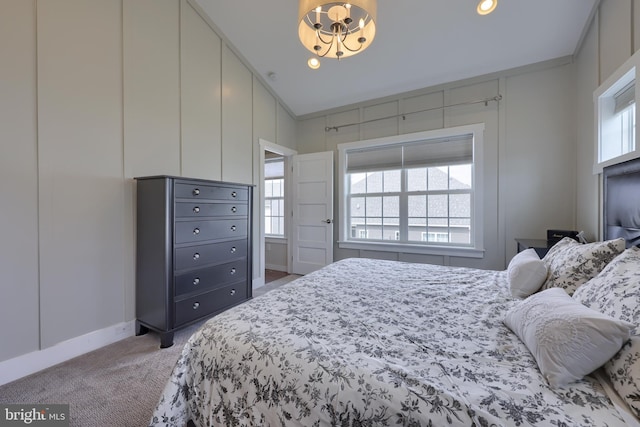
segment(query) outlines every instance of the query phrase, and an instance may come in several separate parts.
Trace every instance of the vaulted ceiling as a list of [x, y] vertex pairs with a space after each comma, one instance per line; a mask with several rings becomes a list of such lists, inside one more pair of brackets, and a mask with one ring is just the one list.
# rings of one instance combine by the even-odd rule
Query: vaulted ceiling
[[313, 55], [300, 44], [297, 33], [298, 2], [291, 0], [196, 0], [229, 42], [272, 89], [291, 112], [298, 117], [333, 108], [517, 67], [574, 54], [583, 36], [599, 0], [501, 0], [493, 14], [481, 16], [476, 13], [477, 0], [378, 0], [377, 32], [374, 42], [365, 52], [340, 60], [322, 58], [319, 70], [309, 69], [306, 61]]

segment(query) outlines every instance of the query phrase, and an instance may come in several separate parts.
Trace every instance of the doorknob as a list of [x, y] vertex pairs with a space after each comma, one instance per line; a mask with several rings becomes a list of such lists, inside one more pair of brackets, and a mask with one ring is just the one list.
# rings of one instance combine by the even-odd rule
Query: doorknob
[[328, 224], [331, 224], [332, 222], [332, 220], [330, 219], [325, 219], [327, 220], [322, 220], [322, 222], [324, 222]]

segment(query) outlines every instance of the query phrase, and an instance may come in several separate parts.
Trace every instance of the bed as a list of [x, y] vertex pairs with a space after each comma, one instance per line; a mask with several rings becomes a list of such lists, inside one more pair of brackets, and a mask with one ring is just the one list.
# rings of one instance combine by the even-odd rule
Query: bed
[[[184, 348], [149, 423], [154, 426], [212, 425], [217, 426], [540, 426], [637, 426], [640, 412], [640, 343], [635, 341], [639, 323], [640, 251], [630, 241], [615, 234], [605, 241], [582, 245], [568, 238], [555, 245], [543, 260], [524, 253], [516, 255], [505, 272], [366, 259], [345, 259], [332, 264], [212, 318], [193, 334]], [[631, 170], [637, 180], [632, 192], [640, 188], [640, 166], [632, 165], [607, 174], [604, 181], [629, 183], [629, 176], [614, 178]], [[632, 236], [637, 225], [630, 213], [607, 217]], [[608, 188], [609, 197], [618, 190]]]

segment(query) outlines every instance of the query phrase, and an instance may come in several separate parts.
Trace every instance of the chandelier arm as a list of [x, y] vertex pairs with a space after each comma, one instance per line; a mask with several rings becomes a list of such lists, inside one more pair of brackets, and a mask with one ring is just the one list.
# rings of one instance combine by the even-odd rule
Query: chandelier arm
[[343, 45], [345, 48], [351, 52], [358, 52], [362, 49], [363, 45], [363, 43], [360, 43], [360, 46], [356, 49], [351, 49], [345, 42], [346, 38], [346, 36], [344, 40], [343, 38]]
[[357, 49], [353, 49], [348, 46], [346, 42], [348, 37], [348, 36], [353, 35], [360, 31], [360, 26], [355, 26], [357, 27], [351, 28], [347, 27], [347, 31], [344, 32], [344, 38], [342, 39], [342, 43], [345, 48], [351, 52], [355, 53], [360, 51], [363, 47], [364, 43], [360, 43], [358, 48]]
[[325, 54], [319, 54], [317, 51], [316, 54], [317, 56], [321, 58], [323, 58], [330, 52], [335, 40], [335, 38], [332, 38], [331, 42], [324, 42], [323, 40], [323, 44], [328, 47], [324, 53]]
[[325, 45], [331, 45], [333, 44], [334, 36], [332, 35], [330, 40], [326, 42], [322, 36], [322, 34], [318, 29], [316, 32], [318, 39], [319, 40]]
[[357, 49], [350, 49], [347, 45], [343, 43], [343, 45], [348, 51], [353, 52], [358, 52], [362, 49], [362, 45]]

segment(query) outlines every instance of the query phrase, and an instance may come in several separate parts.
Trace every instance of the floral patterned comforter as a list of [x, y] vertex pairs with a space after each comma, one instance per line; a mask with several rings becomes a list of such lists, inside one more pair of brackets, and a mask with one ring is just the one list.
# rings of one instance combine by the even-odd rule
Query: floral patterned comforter
[[191, 337], [175, 367], [149, 425], [184, 426], [190, 419], [198, 426], [479, 426], [609, 426], [624, 426], [624, 422], [596, 380], [588, 378], [555, 391], [547, 386], [528, 350], [503, 323], [504, 314], [516, 301], [510, 295], [504, 272], [365, 259], [349, 259], [335, 263], [212, 318]]

